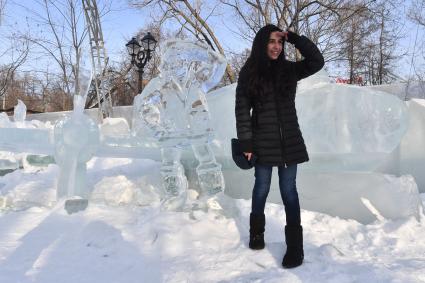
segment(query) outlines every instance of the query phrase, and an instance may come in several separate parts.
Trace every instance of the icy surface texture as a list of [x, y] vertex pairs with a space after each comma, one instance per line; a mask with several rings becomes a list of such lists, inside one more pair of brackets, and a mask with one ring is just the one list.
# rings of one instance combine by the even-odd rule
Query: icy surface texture
[[0, 115], [0, 127], [3, 128], [7, 128], [12, 127], [12, 123], [9, 118], [7, 114], [5, 112], [1, 112]]
[[20, 166], [20, 160], [19, 157], [21, 156], [10, 152], [6, 152], [0, 151], [0, 173], [4, 170], [11, 170], [18, 169]]
[[[9, 118], [5, 112], [0, 113], [0, 149], [10, 151], [8, 152], [0, 152], [0, 170], [7, 169], [17, 168], [21, 165], [25, 165], [25, 158], [26, 152], [46, 154], [52, 154], [52, 145], [50, 141], [48, 128], [51, 128], [50, 123], [43, 123], [39, 121], [26, 121], [26, 105], [19, 99], [16, 107], [15, 105], [13, 123]], [[10, 160], [14, 160], [11, 164]]]
[[207, 91], [219, 83], [224, 73], [226, 62], [222, 56], [202, 43], [176, 39], [172, 39], [163, 43], [161, 47], [161, 63], [159, 67], [160, 75], [149, 82], [141, 94], [135, 97], [133, 119], [133, 133], [140, 137], [151, 137], [158, 142], [162, 149], [161, 154], [163, 163], [162, 174], [165, 193], [164, 208], [177, 209], [183, 205], [186, 197], [187, 183], [183, 168], [180, 162], [181, 154], [181, 148], [191, 146], [199, 163], [196, 169], [201, 190], [204, 196], [211, 196], [224, 190], [224, 181], [221, 170], [221, 166], [216, 160], [209, 143], [213, 136], [213, 131], [205, 95]]
[[25, 104], [20, 100], [18, 100], [18, 104], [14, 107], [14, 119], [15, 123], [24, 123], [26, 117], [26, 113], [27, 109]]
[[[392, 219], [400, 219], [408, 217], [419, 217], [420, 212], [423, 208], [415, 179], [409, 175], [404, 175], [397, 177], [393, 175], [371, 172], [354, 172], [322, 173], [300, 170], [297, 177], [297, 187], [301, 208], [306, 210], [322, 212], [330, 215], [348, 219], [354, 219], [364, 224], [371, 223], [379, 218]], [[252, 198], [252, 189], [255, 179], [252, 171], [234, 170], [223, 170], [226, 181], [226, 192], [230, 197], [248, 199]], [[273, 203], [282, 204], [277, 175], [278, 170], [274, 169], [270, 192], [267, 201]]]
[[413, 177], [409, 175], [403, 175], [399, 177], [391, 175], [371, 172], [369, 173], [355, 173], [325, 174], [309, 174], [306, 172], [302, 177], [297, 179], [299, 186], [299, 193], [301, 196], [301, 205], [306, 209], [323, 212], [335, 216], [355, 219], [362, 223], [370, 223], [376, 220], [387, 219], [399, 219], [413, 216], [419, 219], [420, 210], [423, 209], [417, 186]]
[[133, 132], [140, 136], [148, 135], [153, 137], [165, 146], [187, 146], [191, 144], [191, 139], [207, 139], [211, 137], [212, 132], [205, 93], [220, 81], [227, 63], [222, 56], [201, 43], [176, 39], [172, 39], [165, 42], [161, 47], [161, 63], [159, 67], [160, 75], [149, 82], [141, 94], [134, 99]]
[[[12, 123], [9, 118], [5, 112], [0, 113], [0, 128], [5, 128], [0, 135], [4, 138], [0, 142], [0, 147], [5, 150], [11, 149], [11, 152], [0, 152], [0, 170], [7, 170], [1, 172], [6, 172], [12, 169], [16, 169], [22, 166], [26, 153], [11, 153], [13, 152], [17, 152], [19, 147], [20, 142], [16, 142], [16, 136], [22, 138], [21, 142], [22, 144], [29, 143], [31, 147], [32, 138], [34, 137], [32, 129], [27, 132], [22, 132], [22, 129], [27, 128], [36, 128], [37, 122], [28, 123], [25, 121], [26, 117], [26, 107], [24, 103], [19, 99], [17, 104], [14, 108], [14, 117]], [[20, 133], [25, 134], [20, 136], [19, 134]]]
[[72, 115], [68, 116], [57, 122], [54, 128], [55, 158], [56, 163], [59, 165], [60, 169], [57, 192], [57, 197], [60, 198], [80, 197], [85, 199], [88, 198], [89, 192], [87, 186], [86, 177], [87, 171], [86, 166], [86, 162], [92, 158], [100, 142], [100, 138], [98, 126], [93, 120], [83, 113], [86, 98], [91, 78], [91, 70], [81, 68], [78, 79], [74, 84], [74, 110]]
[[124, 118], [116, 118], [106, 117], [108, 118], [104, 118], [102, 124], [100, 125], [100, 129], [103, 136], [110, 136], [115, 137], [126, 136], [130, 133], [130, 129], [126, 119]]
[[415, 179], [421, 193], [425, 193], [425, 176], [424, 172], [425, 164], [425, 147], [424, 149], [425, 141], [425, 100], [421, 99], [411, 99], [408, 103], [410, 117], [409, 122], [409, 128], [400, 145], [400, 151], [394, 163], [399, 166], [400, 174], [411, 174]]
[[[396, 97], [390, 94], [362, 87], [342, 85], [330, 83], [328, 78], [321, 72], [317, 74], [299, 82], [297, 93], [296, 106], [300, 125], [310, 158], [309, 162], [302, 165], [302, 168], [319, 172], [364, 171], [369, 171], [377, 169], [399, 145], [408, 128], [409, 114], [405, 103]], [[216, 138], [213, 142], [214, 150], [218, 155], [230, 157], [230, 138], [236, 136], [234, 111], [235, 99], [235, 84], [216, 90], [208, 95], [208, 102]], [[233, 166], [230, 162], [225, 165]]]
[[[82, 60], [79, 64], [79, 70], [75, 80], [72, 83], [74, 93], [73, 94], [73, 109], [74, 113], [82, 113], [84, 109], [88, 93], [92, 79], [93, 75], [91, 67], [89, 64], [87, 56], [82, 56]], [[86, 55], [88, 54], [83, 53]]]
[[313, 86], [319, 86], [322, 84], [328, 84], [332, 82], [332, 81], [329, 76], [325, 69], [321, 69], [320, 71], [315, 74], [304, 79], [298, 82], [298, 90], [297, 94], [301, 91], [305, 89], [311, 88]]
[[88, 193], [86, 186], [86, 162], [91, 159], [99, 143], [99, 133], [98, 126], [89, 118], [85, 115], [76, 113], [60, 121], [55, 126], [54, 132], [55, 148], [55, 160], [60, 168], [57, 196], [59, 198], [76, 196], [87, 197]]
[[367, 171], [374, 170], [379, 164], [379, 160], [391, 153], [400, 143], [402, 138], [407, 131], [409, 118], [407, 108], [403, 101], [392, 95], [355, 86], [344, 86], [337, 84], [320, 84], [319, 86], [299, 91], [296, 100], [300, 124], [306, 144], [312, 160], [304, 166], [305, 169], [326, 170], [348, 170]]
[[185, 175], [183, 166], [180, 162], [181, 154], [181, 149], [174, 147], [166, 147], [161, 149], [162, 165], [160, 170], [162, 178], [163, 184], [164, 193], [163, 202], [163, 208], [167, 210], [177, 210], [183, 207], [186, 201], [187, 195], [188, 184], [187, 179]]
[[[75, 192], [80, 192], [84, 177], [75, 179], [75, 176], [81, 176], [85, 175], [82, 163], [87, 154], [83, 152], [91, 149], [90, 147], [86, 150], [74, 145], [81, 143], [84, 147], [87, 137], [84, 136], [93, 123], [88, 117], [83, 115], [84, 106], [92, 76], [90, 67], [86, 59], [83, 55], [79, 64], [78, 73], [75, 80], [70, 79], [71, 88], [74, 95], [74, 111], [72, 117], [62, 117], [56, 125], [55, 131], [55, 140], [58, 144], [54, 145], [51, 136], [51, 125], [48, 123], [44, 124], [38, 121], [26, 122], [26, 106], [20, 99], [14, 110], [14, 123], [9, 123], [7, 118], [3, 116], [0, 119], [1, 132], [0, 137], [0, 148], [6, 150], [13, 152], [26, 152], [36, 154], [51, 155], [55, 152], [55, 159], [61, 166], [60, 176], [60, 181], [58, 185], [58, 196], [60, 197]], [[76, 183], [80, 188], [73, 188]], [[76, 127], [81, 127], [81, 133]], [[68, 174], [76, 174], [74, 177]], [[75, 141], [70, 141], [72, 137]], [[70, 162], [75, 165], [70, 166]]]
[[297, 99], [299, 116], [305, 138], [309, 144], [309, 149], [314, 152], [352, 153], [373, 152], [389, 153], [395, 149], [400, 142], [408, 127], [408, 113], [407, 108], [403, 102], [395, 96], [354, 86], [343, 86], [336, 84], [329, 84], [303, 91], [299, 91]]
[[[15, 169], [19, 168], [19, 161], [13, 153], [0, 151], [0, 172], [3, 170], [8, 170]], [[9, 128], [13, 127], [13, 123], [10, 121], [8, 116], [5, 112], [1, 112], [0, 115], [0, 128]]]

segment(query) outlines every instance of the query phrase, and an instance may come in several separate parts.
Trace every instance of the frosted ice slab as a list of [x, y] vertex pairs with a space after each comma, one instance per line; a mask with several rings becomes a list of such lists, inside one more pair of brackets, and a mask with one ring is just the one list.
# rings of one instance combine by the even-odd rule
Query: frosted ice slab
[[[330, 83], [322, 73], [317, 79], [313, 76], [299, 82], [296, 100], [296, 106], [300, 125], [310, 158], [310, 161], [302, 165], [303, 169], [319, 171], [370, 171], [375, 169], [397, 148], [408, 128], [409, 122], [408, 109], [403, 101], [392, 95], [384, 92], [371, 90], [367, 88]], [[236, 136], [236, 125], [234, 112], [236, 83], [211, 92], [207, 97], [212, 120], [212, 126], [216, 129], [215, 138], [212, 143], [215, 151], [220, 156], [230, 157], [231, 152], [230, 139]]]
[[24, 123], [26, 117], [26, 113], [27, 109], [25, 104], [20, 100], [18, 100], [18, 104], [14, 107], [14, 119], [15, 123]]
[[400, 143], [402, 138], [407, 131], [409, 118], [408, 110], [404, 102], [395, 96], [389, 94], [360, 87], [335, 84], [322, 84], [316, 87], [299, 91], [296, 100], [300, 126], [312, 161], [302, 166], [306, 169], [329, 170], [345, 170], [368, 171], [373, 170], [379, 165], [380, 161], [393, 151]]

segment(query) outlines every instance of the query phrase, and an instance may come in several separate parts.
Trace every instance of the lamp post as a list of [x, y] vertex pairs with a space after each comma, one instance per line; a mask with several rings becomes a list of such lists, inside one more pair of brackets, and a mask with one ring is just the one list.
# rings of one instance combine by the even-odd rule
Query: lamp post
[[154, 52], [157, 42], [149, 31], [140, 41], [134, 37], [129, 41], [126, 45], [128, 52], [132, 59], [131, 61], [132, 65], [135, 65], [138, 69], [139, 76], [138, 81], [138, 92], [141, 93], [143, 88], [143, 76], [144, 68], [146, 64], [152, 57], [151, 53]]

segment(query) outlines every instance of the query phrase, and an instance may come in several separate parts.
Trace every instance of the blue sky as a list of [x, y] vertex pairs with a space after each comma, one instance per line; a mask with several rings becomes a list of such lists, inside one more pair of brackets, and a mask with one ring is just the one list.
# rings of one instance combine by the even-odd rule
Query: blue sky
[[[112, 60], [120, 60], [120, 57], [126, 56], [125, 44], [139, 29], [147, 24], [150, 20], [149, 11], [143, 11], [128, 7], [126, 0], [114, 0], [112, 10], [107, 16], [102, 19], [102, 26], [106, 47]], [[250, 43], [240, 39], [228, 29], [232, 22], [231, 15], [223, 11], [216, 11], [223, 15], [219, 17], [211, 18], [213, 26], [219, 27], [214, 30], [226, 51], [240, 51], [247, 47], [250, 47]], [[398, 69], [402, 76], [406, 76], [413, 71], [410, 67], [410, 63], [412, 59], [413, 50], [417, 30], [418, 36], [416, 46], [417, 50], [425, 38], [424, 29], [417, 29], [411, 22], [406, 22], [404, 29], [405, 37], [400, 42], [400, 48], [408, 53], [405, 59], [401, 60], [398, 64]], [[33, 0], [25, 0], [17, 1], [9, 0], [3, 24], [0, 28], [4, 30], [12, 26], [12, 29], [17, 28], [25, 28], [25, 18], [29, 13], [24, 9], [14, 4], [13, 2], [32, 8], [36, 7]], [[418, 60], [419, 56], [415, 56], [413, 60]], [[411, 1], [406, 1], [406, 5]]]
[[[118, 0], [115, 4], [117, 9], [122, 8], [118, 11], [112, 11], [109, 17], [105, 17], [102, 23], [103, 31], [105, 38], [110, 49], [117, 53], [121, 47], [143, 26], [150, 21], [149, 11], [144, 11], [132, 8], [128, 8], [125, 1], [121, 0], [120, 5]], [[223, 13], [223, 16], [219, 18], [211, 18], [211, 20], [215, 26], [219, 26], [221, 27], [214, 30], [218, 38], [222, 41], [223, 47], [226, 51], [239, 51], [251, 46], [249, 43], [240, 40], [236, 40], [234, 34], [226, 28], [225, 29], [226, 22], [230, 21], [231, 15]], [[175, 31], [178, 27], [169, 27]]]
[[[102, 28], [106, 47], [109, 55], [113, 61], [120, 61], [121, 56], [126, 56], [126, 52], [125, 45], [131, 37], [135, 35], [139, 29], [145, 26], [151, 19], [149, 11], [132, 8], [129, 7], [126, 0], [113, 0], [112, 9], [107, 16], [102, 18]], [[35, 17], [22, 6], [34, 10], [40, 9], [32, 0], [8, 0], [8, 4], [5, 17], [3, 22], [3, 26], [0, 26], [0, 32], [12, 32], [18, 29], [23, 30], [27, 29], [26, 18]], [[250, 46], [247, 42], [243, 42], [239, 40], [235, 40], [234, 35], [225, 28], [215, 29], [218, 38], [222, 41], [223, 47], [226, 51], [238, 51]], [[224, 22], [229, 20], [229, 15], [218, 18], [214, 18], [215, 25], [222, 26]], [[178, 28], [170, 26], [170, 29], [176, 30]], [[38, 29], [32, 25], [31, 30]], [[39, 12], [44, 13], [41, 9]]]
[[[111, 17], [106, 17], [102, 24], [103, 26], [104, 34], [111, 56], [116, 56], [125, 51], [123, 47], [129, 38], [137, 32], [140, 27], [144, 26], [149, 20], [149, 12], [135, 9], [130, 9], [126, 4], [126, 0], [115, 1], [116, 8], [121, 7], [119, 11], [111, 12]], [[398, 69], [402, 76], [406, 76], [413, 71], [410, 67], [416, 38], [416, 48], [414, 60], [419, 60], [418, 48], [420, 44], [424, 44], [425, 34], [425, 28], [417, 29], [417, 26], [408, 21], [405, 21], [403, 31], [405, 37], [399, 41], [400, 53], [404, 51], [409, 55], [399, 62]], [[223, 11], [217, 11], [217, 13], [221, 13], [222, 17], [211, 17], [212, 25], [219, 27], [214, 30], [217, 36], [222, 43], [223, 47], [226, 51], [235, 51], [237, 52], [250, 47], [251, 43], [238, 38], [229, 28], [235, 28], [230, 24], [232, 15]], [[410, 0], [404, 2], [405, 7], [400, 7], [400, 12], [405, 12], [404, 9], [409, 6]], [[418, 37], [415, 36], [418, 31]]]

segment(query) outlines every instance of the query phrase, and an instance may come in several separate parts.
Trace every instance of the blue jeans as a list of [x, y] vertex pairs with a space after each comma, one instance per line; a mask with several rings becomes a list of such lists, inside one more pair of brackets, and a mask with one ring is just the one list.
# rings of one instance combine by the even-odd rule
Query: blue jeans
[[[296, 186], [297, 164], [291, 165], [286, 168], [283, 166], [278, 166], [279, 184], [280, 191], [286, 214], [286, 221], [287, 225], [292, 225], [296, 226], [301, 224], [300, 213], [300, 208], [298, 195]], [[255, 164], [255, 183], [252, 196], [252, 213], [257, 215], [264, 214], [264, 212], [266, 201], [270, 189], [272, 174], [272, 166], [267, 165]]]

